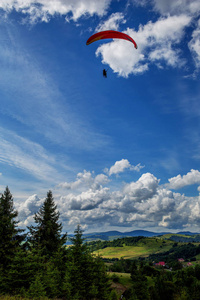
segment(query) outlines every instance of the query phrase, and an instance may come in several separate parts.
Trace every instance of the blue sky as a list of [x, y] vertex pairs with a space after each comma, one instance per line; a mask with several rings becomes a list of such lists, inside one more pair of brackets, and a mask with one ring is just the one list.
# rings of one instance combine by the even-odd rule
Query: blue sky
[[[199, 0], [142, 0], [57, 0], [5, 0], [0, 2], [0, 138], [0, 193], [8, 185], [14, 198], [14, 202], [19, 214], [20, 226], [24, 227], [32, 223], [34, 214], [42, 204], [48, 190], [52, 190], [60, 215], [64, 230], [72, 233], [79, 222], [86, 232], [116, 229], [122, 231], [141, 229], [160, 231], [175, 231], [184, 230], [199, 231], [200, 219], [200, 103], [200, 7]], [[86, 47], [86, 41], [93, 33], [108, 29], [122, 31], [131, 36], [138, 45], [137, 51], [129, 41], [117, 40], [98, 41]], [[103, 78], [102, 73], [103, 68], [108, 69], [108, 78]]]

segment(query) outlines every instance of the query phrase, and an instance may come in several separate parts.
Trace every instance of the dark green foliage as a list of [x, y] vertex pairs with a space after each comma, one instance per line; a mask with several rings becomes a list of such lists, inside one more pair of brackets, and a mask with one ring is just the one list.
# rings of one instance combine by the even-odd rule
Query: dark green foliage
[[161, 276], [156, 278], [155, 287], [157, 292], [158, 298], [158, 299], [167, 300], [173, 300], [176, 293], [177, 292], [176, 287], [174, 283], [170, 281], [164, 281], [162, 277]]
[[72, 299], [99, 299], [104, 300], [108, 299], [110, 291], [109, 290], [108, 277], [106, 273], [106, 269], [104, 264], [100, 258], [94, 258], [90, 253], [87, 246], [84, 242], [82, 235], [82, 231], [80, 225], [78, 225], [75, 231], [75, 235], [72, 239], [73, 244], [70, 248], [69, 252], [70, 252], [71, 263], [69, 273], [69, 279], [72, 287], [71, 292]]
[[118, 300], [119, 299], [117, 294], [115, 290], [112, 290], [110, 294], [110, 299], [108, 300]]
[[34, 218], [37, 225], [28, 227], [29, 229], [29, 242], [32, 248], [41, 249], [44, 255], [53, 256], [61, 247], [64, 250], [67, 238], [66, 234], [62, 235], [62, 224], [58, 222], [59, 216], [59, 212], [57, 211], [57, 207], [54, 202], [52, 193], [53, 192], [49, 191], [43, 205], [39, 211], [39, 212], [35, 214]]
[[182, 245], [174, 247], [173, 247], [168, 251], [162, 253], [156, 254], [152, 254], [149, 256], [149, 260], [154, 261], [164, 261], [168, 263], [169, 262], [177, 260], [179, 258], [189, 259], [192, 258], [197, 255], [200, 254], [200, 245], [196, 246], [193, 244], [189, 243], [187, 244]]
[[125, 299], [126, 300], [138, 300], [138, 298], [133, 288], [130, 288], [126, 290], [123, 295], [123, 300]]
[[132, 260], [120, 258], [122, 259], [115, 261], [114, 262], [111, 266], [110, 264], [109, 270], [113, 272], [114, 272], [131, 273], [132, 265], [135, 262]]
[[173, 237], [173, 234], [170, 238], [170, 240], [178, 242], [189, 243], [199, 243], [200, 241], [200, 235], [194, 235], [190, 237], [179, 235], [174, 235]]
[[124, 245], [127, 246], [132, 246], [137, 245], [137, 244], [140, 240], [144, 240], [144, 242], [146, 238], [142, 236], [139, 236], [135, 237], [128, 237], [115, 239], [112, 241], [97, 241], [89, 242], [88, 245], [92, 251], [93, 251], [106, 248], [107, 247], [123, 247]]
[[25, 236], [20, 235], [20, 234], [23, 230], [17, 228], [17, 223], [16, 218], [18, 214], [18, 213], [14, 208], [12, 195], [8, 187], [6, 187], [6, 188], [3, 195], [1, 196], [0, 201], [0, 265], [4, 272], [5, 272], [7, 268], [15, 254], [16, 250], [24, 238]]
[[46, 293], [44, 285], [42, 282], [42, 279], [40, 275], [36, 275], [34, 280], [31, 284], [29, 289], [27, 293], [28, 297], [30, 297], [32, 299], [44, 299], [44, 298], [46, 295]]
[[116, 283], [119, 282], [119, 276], [117, 276], [114, 272], [111, 277], [111, 280]]
[[152, 277], [151, 276], [155, 277], [160, 275], [160, 272], [156, 269], [153, 267], [149, 265], [145, 265], [142, 269], [141, 271], [143, 275], [148, 276]]
[[181, 270], [183, 267], [182, 263], [177, 260], [176, 261], [172, 261], [170, 264], [170, 265], [174, 271], [179, 270]]
[[136, 295], [138, 300], [144, 300], [149, 299], [149, 294], [147, 282], [147, 277], [142, 274], [143, 268], [143, 263], [140, 262], [140, 265], [139, 270], [135, 264], [132, 267], [131, 278], [133, 283], [132, 288], [133, 294]]
[[16, 218], [18, 214], [14, 208], [12, 194], [7, 186], [4, 192], [0, 199], [0, 293], [9, 290], [9, 272], [12, 262], [15, 258], [17, 252], [19, 251], [21, 242], [24, 240], [25, 236], [21, 234], [24, 230], [18, 228]]

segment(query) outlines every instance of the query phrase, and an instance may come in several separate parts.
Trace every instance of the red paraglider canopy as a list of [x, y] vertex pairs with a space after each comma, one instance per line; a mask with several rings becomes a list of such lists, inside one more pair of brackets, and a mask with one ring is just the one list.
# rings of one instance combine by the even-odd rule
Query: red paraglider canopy
[[136, 49], [137, 49], [137, 45], [135, 41], [128, 35], [124, 33], [117, 31], [112, 30], [108, 30], [106, 31], [102, 31], [94, 34], [87, 40], [86, 45], [88, 45], [98, 40], [104, 39], [108, 39], [112, 38], [123, 39], [129, 41], [133, 43]]

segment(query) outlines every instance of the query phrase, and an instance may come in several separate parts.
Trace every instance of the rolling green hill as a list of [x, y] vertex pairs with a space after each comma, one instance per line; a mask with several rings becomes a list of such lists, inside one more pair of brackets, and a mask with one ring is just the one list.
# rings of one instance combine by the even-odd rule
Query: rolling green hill
[[[94, 254], [98, 255], [98, 254], [102, 256], [104, 258], [116, 258], [133, 259], [141, 257], [147, 257], [151, 254], [154, 253], [158, 253], [165, 252], [169, 250], [173, 247], [174, 243], [174, 242], [169, 240], [165, 240], [161, 238], [155, 237], [156, 238], [151, 237], [151, 238], [140, 237], [140, 239], [134, 241], [133, 238], [128, 238], [118, 239], [114, 241], [110, 242], [101, 242], [95, 244], [97, 248], [99, 245], [99, 249], [95, 249]], [[130, 241], [132, 241], [132, 245], [130, 245]], [[122, 244], [119, 246], [121, 240]], [[94, 247], [94, 242], [93, 245]]]
[[[199, 255], [200, 251], [199, 243], [197, 243], [195, 237], [190, 241], [191, 236], [187, 236], [180, 234], [167, 234], [160, 237], [134, 237], [118, 239], [111, 241], [99, 241], [89, 243], [92, 251], [95, 255], [99, 255], [107, 259], [118, 259], [122, 258], [127, 259], [131, 259], [146, 258], [148, 257], [152, 260], [156, 259], [160, 260], [170, 258], [175, 259], [183, 257], [186, 259], [194, 258], [194, 257]], [[177, 241], [182, 240], [182, 243]]]

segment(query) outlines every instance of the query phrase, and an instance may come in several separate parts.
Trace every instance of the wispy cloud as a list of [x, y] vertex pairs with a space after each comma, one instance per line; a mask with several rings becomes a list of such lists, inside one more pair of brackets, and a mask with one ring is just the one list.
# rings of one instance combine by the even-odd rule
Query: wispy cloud
[[120, 25], [121, 24], [125, 24], [126, 22], [124, 14], [119, 12], [111, 14], [107, 20], [100, 23], [97, 27], [95, 31], [99, 31], [108, 30], [118, 30]]
[[192, 38], [190, 42], [189, 43], [189, 47], [192, 53], [193, 53], [193, 57], [197, 68], [199, 69], [200, 67], [200, 19], [198, 22], [197, 28], [193, 31], [192, 36]]
[[[21, 40], [12, 24], [0, 27], [0, 29], [8, 42], [0, 44], [0, 60], [1, 68], [0, 73], [1, 105], [0, 109], [1, 113], [8, 116], [29, 128], [30, 134], [34, 131], [56, 144], [79, 148], [90, 151], [93, 149], [104, 146], [109, 143], [109, 137], [102, 134], [90, 125], [90, 121], [77, 113], [73, 109], [68, 103], [67, 97], [59, 90], [57, 79], [44, 68], [37, 56], [30, 52]], [[73, 97], [73, 89], [70, 96]]]
[[154, 3], [154, 8], [162, 14], [183, 14], [181, 13], [197, 14], [200, 10], [199, 1], [197, 0], [179, 0], [175, 1], [171, 0], [152, 0], [153, 5]]
[[154, 9], [163, 15], [167, 15], [172, 14], [170, 15], [176, 14], [176, 15], [184, 13], [198, 14], [199, 10], [200, 12], [199, 1], [197, 0], [176, 0], [178, 1], [170, 0], [129, 0], [129, 3], [131, 3], [138, 6], [144, 6], [148, 4], [149, 4], [150, 1], [154, 8]]
[[61, 178], [58, 170], [66, 167], [62, 165], [62, 162], [57, 160], [56, 156], [45, 150], [42, 146], [37, 143], [33, 142], [28, 139], [21, 137], [14, 132], [7, 130], [4, 128], [0, 128], [0, 137], [1, 141], [0, 154], [0, 163], [8, 167], [20, 169], [25, 174], [34, 178], [39, 181], [44, 181], [50, 184], [54, 183]]

